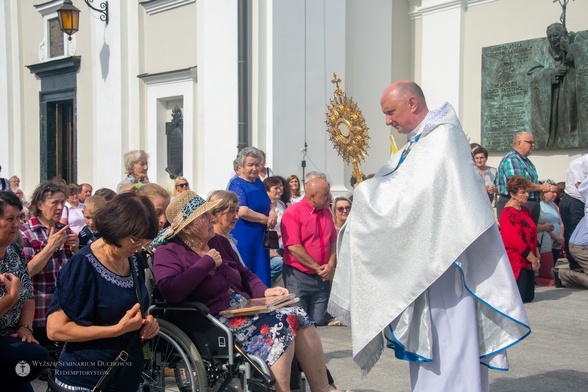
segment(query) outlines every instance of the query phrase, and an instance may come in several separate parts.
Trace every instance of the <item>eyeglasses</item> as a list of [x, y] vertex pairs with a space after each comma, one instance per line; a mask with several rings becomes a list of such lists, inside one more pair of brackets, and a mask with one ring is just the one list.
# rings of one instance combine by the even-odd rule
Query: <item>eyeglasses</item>
[[129, 237], [129, 239], [134, 249], [135, 248], [144, 248], [150, 244], [151, 242], [152, 241], [148, 239], [136, 240], [135, 240], [131, 237]]
[[346, 206], [344, 207], [337, 207], [337, 211], [339, 212], [350, 211], [351, 207], [352, 206]]
[[178, 187], [185, 188], [189, 187], [189, 183], [187, 182], [185, 183], [178, 183], [176, 186]]
[[535, 142], [533, 141], [524, 140], [521, 142], [523, 142], [527, 143], [531, 145], [535, 145]]

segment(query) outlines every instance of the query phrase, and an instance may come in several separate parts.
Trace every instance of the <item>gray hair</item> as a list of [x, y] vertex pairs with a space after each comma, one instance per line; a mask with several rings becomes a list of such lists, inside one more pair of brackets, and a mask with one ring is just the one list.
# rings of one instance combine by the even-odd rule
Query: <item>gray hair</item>
[[149, 155], [143, 150], [132, 150], [123, 154], [124, 165], [126, 174], [131, 174], [133, 170], [133, 166], [143, 158], [148, 161]]
[[239, 208], [239, 199], [237, 194], [231, 191], [221, 190], [215, 190], [209, 194], [206, 201], [209, 202], [220, 200], [220, 201], [214, 208], [210, 210], [211, 214], [216, 217], [217, 216], [223, 214], [231, 208]]
[[265, 154], [259, 149], [255, 147], [249, 146], [251, 147], [246, 147], [240, 151], [236, 159], [238, 167], [243, 167], [245, 163], [246, 158], [249, 157], [253, 157], [259, 159], [260, 163], [264, 162], [265, 160]]
[[327, 177], [325, 173], [320, 172], [316, 171], [309, 171], [305, 176], [305, 182], [307, 182], [313, 178], [320, 178], [326, 181], [327, 181]]
[[525, 131], [520, 131], [516, 133], [515, 132], [513, 142], [513, 146], [524, 137], [525, 134], [531, 135], [532, 137], [532, 133]]

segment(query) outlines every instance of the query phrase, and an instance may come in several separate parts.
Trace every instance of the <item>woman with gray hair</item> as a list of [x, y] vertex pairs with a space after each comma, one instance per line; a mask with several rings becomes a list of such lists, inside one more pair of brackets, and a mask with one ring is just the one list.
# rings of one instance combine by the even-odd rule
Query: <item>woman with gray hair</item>
[[119, 193], [126, 190], [134, 185], [139, 183], [144, 184], [149, 183], [148, 174], [147, 176], [149, 155], [143, 150], [132, 150], [125, 153], [123, 156], [126, 178], [119, 183], [116, 190]]
[[269, 254], [269, 250], [264, 248], [264, 229], [273, 229], [277, 221], [275, 210], [275, 204], [272, 209], [272, 204], [263, 184], [259, 177], [259, 170], [265, 155], [258, 149], [254, 147], [246, 147], [237, 155], [238, 176], [231, 181], [228, 190], [236, 193], [239, 198], [238, 216], [242, 219], [238, 220], [232, 233], [236, 240], [240, 255], [248, 268], [258, 276], [266, 286], [271, 287], [271, 280]]

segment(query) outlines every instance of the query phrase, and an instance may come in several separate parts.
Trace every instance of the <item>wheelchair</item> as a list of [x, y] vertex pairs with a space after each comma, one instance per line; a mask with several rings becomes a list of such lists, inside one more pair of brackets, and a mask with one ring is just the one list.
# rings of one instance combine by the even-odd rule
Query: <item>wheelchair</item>
[[145, 362], [140, 391], [221, 392], [272, 392], [274, 382], [267, 365], [260, 357], [245, 353], [233, 339], [232, 333], [226, 326], [210, 314], [207, 307], [201, 303], [193, 302], [171, 305], [160, 299], [156, 299], [147, 312], [157, 318], [160, 328], [159, 334], [145, 345]]
[[[147, 312], [158, 320], [160, 331], [158, 335], [148, 341], [144, 347], [145, 364], [139, 391], [218, 392], [275, 392], [273, 386], [275, 382], [265, 361], [259, 356], [247, 354], [234, 340], [230, 329], [209, 313], [209, 309], [201, 302], [186, 302], [174, 305], [168, 304], [161, 295], [154, 280], [152, 267], [153, 253], [144, 249], [139, 256], [144, 268], [145, 279], [150, 296], [151, 305]], [[306, 382], [294, 363], [291, 385], [293, 391], [306, 392]]]

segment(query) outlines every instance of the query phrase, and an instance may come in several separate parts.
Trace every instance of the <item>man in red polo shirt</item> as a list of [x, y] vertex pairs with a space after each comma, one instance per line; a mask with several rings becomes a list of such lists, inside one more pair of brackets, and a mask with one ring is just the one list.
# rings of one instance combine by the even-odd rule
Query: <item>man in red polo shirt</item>
[[329, 207], [331, 196], [329, 184], [323, 179], [315, 178], [307, 182], [304, 198], [299, 202], [287, 208], [281, 220], [281, 230], [284, 247], [283, 268], [283, 276], [285, 287], [300, 298], [300, 305], [308, 314], [312, 316], [318, 325], [324, 325], [328, 322], [327, 307], [331, 286], [331, 280], [336, 263], [336, 255], [335, 251], [337, 234]]

